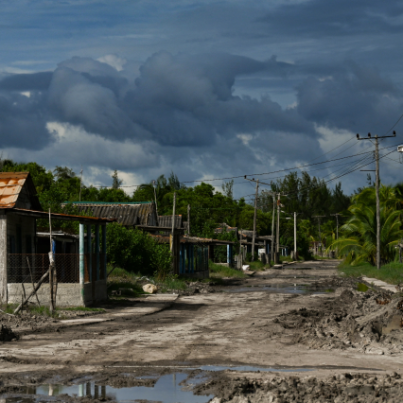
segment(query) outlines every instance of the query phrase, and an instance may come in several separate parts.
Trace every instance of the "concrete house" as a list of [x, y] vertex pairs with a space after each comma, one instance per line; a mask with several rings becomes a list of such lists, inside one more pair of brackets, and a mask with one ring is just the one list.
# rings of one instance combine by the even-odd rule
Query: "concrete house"
[[[22, 298], [32, 292], [32, 283], [36, 283], [49, 268], [50, 237], [48, 241], [48, 248], [46, 253], [38, 250], [37, 219], [49, 219], [49, 212], [43, 211], [33, 182], [29, 172], [19, 172], [15, 173], [3, 172], [0, 176], [0, 299], [2, 303], [21, 302]], [[63, 305], [86, 306], [106, 298], [106, 224], [115, 220], [82, 216], [50, 213], [51, 220], [66, 220], [79, 222], [78, 248], [72, 248], [61, 253], [56, 252], [54, 256], [56, 267], [58, 287], [56, 301], [57, 305]], [[49, 285], [48, 280], [41, 287], [38, 294], [41, 304], [47, 304], [49, 300]], [[94, 227], [95, 237], [91, 236], [91, 227]], [[93, 241], [85, 242], [84, 232], [88, 239]], [[57, 241], [53, 239], [52, 244]]]

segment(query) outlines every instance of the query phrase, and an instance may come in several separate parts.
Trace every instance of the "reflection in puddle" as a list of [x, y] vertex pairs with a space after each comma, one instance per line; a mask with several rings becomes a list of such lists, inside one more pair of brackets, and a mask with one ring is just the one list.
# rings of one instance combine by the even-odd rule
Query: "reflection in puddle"
[[[58, 385], [43, 385], [36, 388], [27, 388], [26, 393], [16, 397], [16, 394], [9, 394], [0, 396], [0, 402], [8, 403], [15, 402], [21, 402], [25, 403], [32, 402], [50, 402], [55, 400], [51, 397], [66, 394], [72, 397], [85, 397], [103, 400], [113, 400], [121, 403], [142, 400], [159, 401], [165, 403], [206, 403], [214, 396], [196, 396], [191, 391], [182, 389], [178, 384], [187, 378], [187, 374], [179, 373], [169, 375], [161, 376], [153, 387], [138, 386], [134, 387], [115, 388], [110, 386], [103, 386], [97, 385], [92, 382], [88, 382], [84, 384], [68, 386]], [[28, 397], [26, 394], [37, 395], [42, 396]]]
[[300, 284], [280, 283], [278, 284], [268, 284], [261, 286], [249, 286], [237, 288], [229, 289], [224, 289], [225, 292], [231, 293], [254, 292], [284, 293], [293, 294], [323, 294], [333, 292], [335, 291], [325, 286], [320, 286], [313, 284]]

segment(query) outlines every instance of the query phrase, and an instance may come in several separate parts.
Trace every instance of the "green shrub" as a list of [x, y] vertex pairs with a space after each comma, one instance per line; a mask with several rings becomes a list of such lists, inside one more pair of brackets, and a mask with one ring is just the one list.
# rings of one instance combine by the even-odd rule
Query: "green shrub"
[[168, 245], [158, 243], [149, 235], [137, 229], [128, 229], [118, 223], [114, 223], [107, 226], [107, 251], [108, 261], [111, 266], [118, 266], [128, 271], [150, 276], [154, 274], [164, 277], [170, 270], [172, 260]]

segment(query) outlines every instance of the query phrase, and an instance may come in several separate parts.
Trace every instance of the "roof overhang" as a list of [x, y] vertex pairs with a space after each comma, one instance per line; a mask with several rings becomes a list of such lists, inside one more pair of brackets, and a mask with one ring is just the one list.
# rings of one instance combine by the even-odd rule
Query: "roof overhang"
[[[106, 218], [101, 218], [84, 216], [63, 214], [59, 213], [50, 213], [51, 218], [56, 220], [73, 221], [78, 221], [84, 224], [104, 224], [114, 222], [116, 222], [116, 219]], [[4, 211], [4, 213], [10, 213], [37, 218], [43, 218], [45, 219], [50, 217], [48, 212], [15, 208], [0, 208], [0, 211]]]

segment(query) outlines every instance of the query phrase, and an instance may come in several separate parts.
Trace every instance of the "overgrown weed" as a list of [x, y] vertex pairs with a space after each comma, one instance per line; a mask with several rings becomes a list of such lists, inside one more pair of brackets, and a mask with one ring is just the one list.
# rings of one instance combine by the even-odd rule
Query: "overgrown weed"
[[396, 284], [403, 283], [403, 265], [397, 262], [393, 262], [382, 266], [379, 271], [377, 268], [367, 263], [360, 264], [355, 266], [352, 266], [348, 264], [342, 263], [338, 266], [338, 271], [343, 275], [349, 277], [357, 277], [366, 276], [370, 278], [375, 278], [386, 282], [392, 284]]
[[218, 265], [214, 263], [211, 261], [209, 261], [210, 275], [211, 278], [235, 277], [241, 278], [245, 278], [246, 276], [243, 271], [234, 269], [223, 265]]

